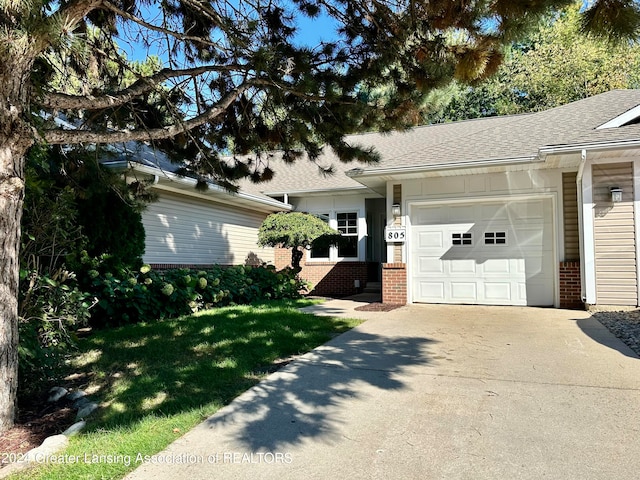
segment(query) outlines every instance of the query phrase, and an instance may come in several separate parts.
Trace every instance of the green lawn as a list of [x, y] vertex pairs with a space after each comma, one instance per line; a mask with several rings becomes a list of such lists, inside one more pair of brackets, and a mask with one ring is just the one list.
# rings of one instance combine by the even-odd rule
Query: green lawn
[[[358, 324], [358, 320], [321, 317], [300, 313], [296, 308], [311, 302], [298, 301], [220, 308], [177, 319], [132, 325], [94, 333], [80, 342], [80, 354], [72, 360], [72, 372], [86, 375], [95, 399], [102, 402], [102, 409], [89, 420], [87, 429], [80, 435], [71, 439], [71, 445], [62, 454], [79, 459], [79, 463], [48, 464], [24, 472], [14, 478], [53, 479], [105, 479], [120, 478], [137, 466], [134, 461], [136, 456], [154, 454], [259, 381], [282, 359], [308, 351]], [[93, 455], [113, 455], [111, 461]]]

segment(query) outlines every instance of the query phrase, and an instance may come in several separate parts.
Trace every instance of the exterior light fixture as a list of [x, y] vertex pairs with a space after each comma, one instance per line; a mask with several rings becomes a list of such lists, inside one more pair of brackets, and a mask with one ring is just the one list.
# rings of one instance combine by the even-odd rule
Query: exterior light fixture
[[613, 203], [618, 203], [622, 201], [622, 195], [623, 191], [622, 188], [618, 187], [611, 187], [610, 190], [611, 195], [611, 199]]
[[401, 216], [401, 207], [399, 203], [394, 203], [393, 205], [392, 203], [391, 212], [393, 217], [396, 218]]

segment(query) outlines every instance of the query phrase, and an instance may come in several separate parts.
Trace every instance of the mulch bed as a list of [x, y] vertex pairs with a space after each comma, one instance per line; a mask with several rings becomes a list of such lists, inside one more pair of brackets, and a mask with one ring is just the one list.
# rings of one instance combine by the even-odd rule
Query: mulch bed
[[[21, 454], [39, 446], [47, 437], [61, 433], [74, 423], [76, 411], [68, 405], [59, 403], [53, 404], [47, 403], [45, 399], [36, 401], [29, 405], [21, 406], [15, 426], [0, 437], [0, 453], [10, 453]], [[0, 469], [8, 464], [0, 462]]]
[[381, 303], [377, 302], [374, 302], [355, 308], [356, 311], [384, 312], [387, 312], [401, 307], [404, 305], [386, 304]]

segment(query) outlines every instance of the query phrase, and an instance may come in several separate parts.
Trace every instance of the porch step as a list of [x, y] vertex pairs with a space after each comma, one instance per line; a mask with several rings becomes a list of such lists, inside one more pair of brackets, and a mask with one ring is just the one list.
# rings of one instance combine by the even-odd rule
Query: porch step
[[380, 293], [381, 291], [381, 282], [367, 282], [366, 287], [363, 289], [363, 293]]

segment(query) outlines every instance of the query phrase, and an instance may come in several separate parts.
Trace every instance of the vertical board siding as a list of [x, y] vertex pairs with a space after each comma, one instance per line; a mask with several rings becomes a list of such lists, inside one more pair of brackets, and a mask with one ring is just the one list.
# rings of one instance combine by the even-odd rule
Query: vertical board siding
[[273, 263], [274, 259], [273, 249], [257, 247], [257, 231], [266, 214], [214, 202], [201, 201], [192, 198], [161, 192], [157, 201], [151, 204], [143, 213], [143, 223], [146, 235], [146, 250], [143, 258], [146, 263], [155, 264], [220, 264], [224, 265], [249, 263], [256, 264], [264, 262]]
[[[592, 166], [593, 182], [595, 254], [597, 303], [603, 305], [630, 305], [634, 306], [638, 305], [635, 244], [633, 167], [630, 163], [598, 164]], [[610, 188], [614, 186], [623, 188], [623, 201], [615, 204], [611, 202]]]
[[577, 193], [576, 174], [574, 171], [569, 173], [563, 173], [562, 177], [563, 185], [563, 207], [564, 229], [564, 261], [574, 261], [578, 260], [580, 256], [579, 252], [578, 205]]

